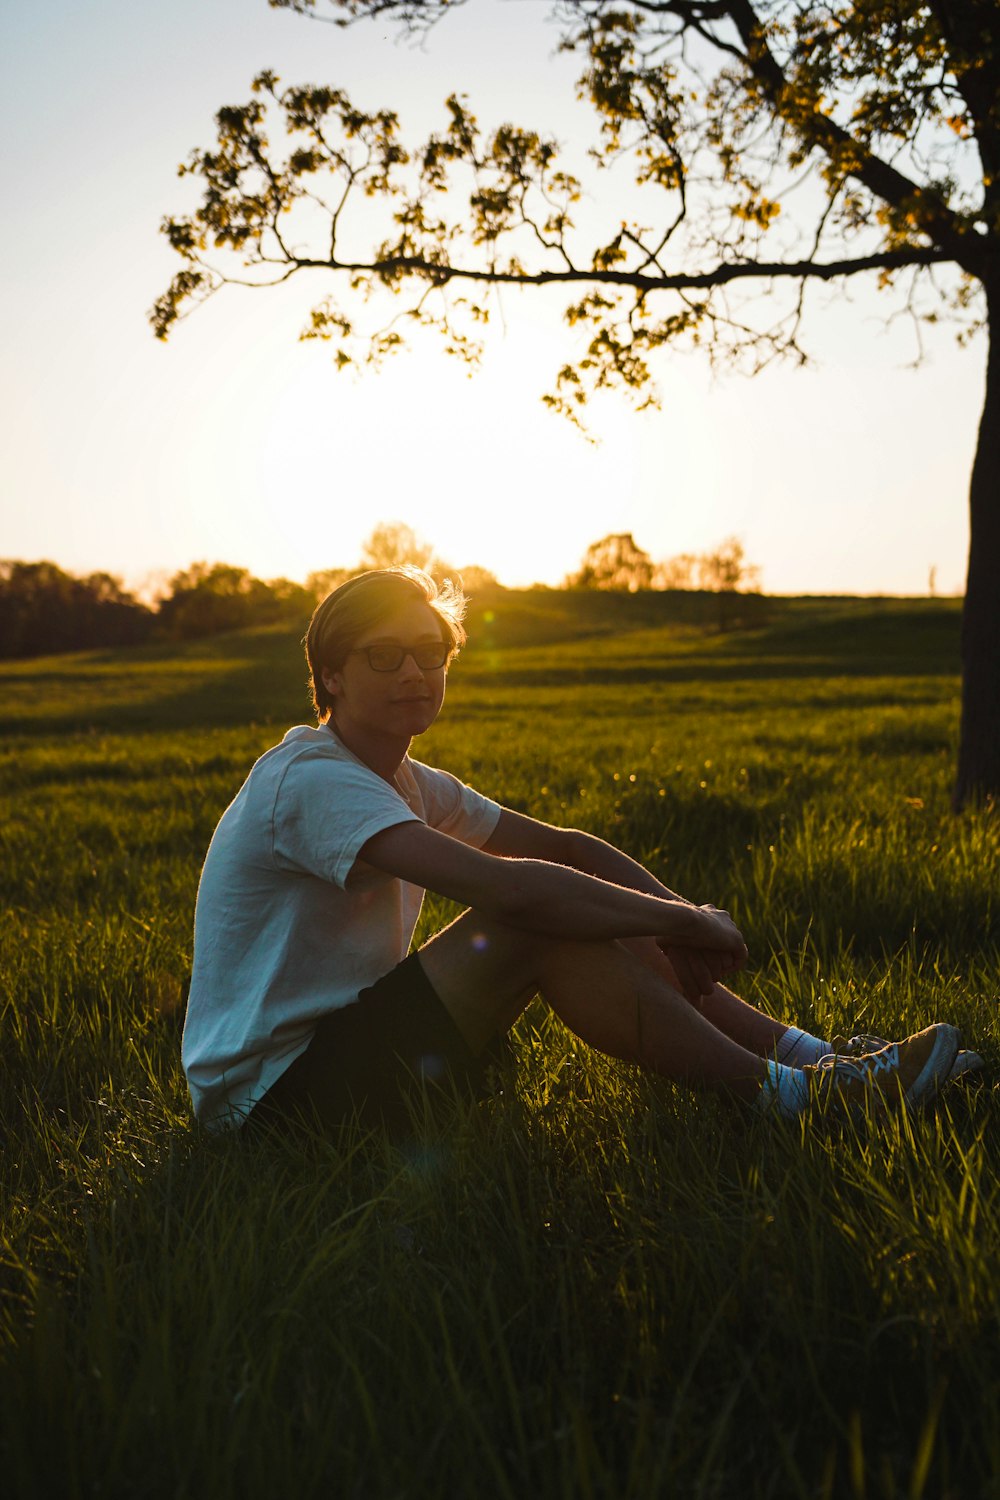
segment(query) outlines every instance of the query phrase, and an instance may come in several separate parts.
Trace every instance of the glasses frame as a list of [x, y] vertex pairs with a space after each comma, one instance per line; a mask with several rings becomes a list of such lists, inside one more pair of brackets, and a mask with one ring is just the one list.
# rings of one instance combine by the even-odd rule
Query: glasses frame
[[[446, 640], [420, 642], [413, 645], [404, 645], [391, 642], [381, 642], [352, 649], [349, 654], [366, 655], [371, 671], [386, 674], [396, 672], [401, 668], [407, 656], [411, 656], [420, 671], [440, 670], [446, 665], [453, 649]], [[384, 653], [393, 652], [392, 665], [377, 666], [372, 659], [372, 653]], [[429, 654], [440, 660], [427, 661], [421, 659]]]

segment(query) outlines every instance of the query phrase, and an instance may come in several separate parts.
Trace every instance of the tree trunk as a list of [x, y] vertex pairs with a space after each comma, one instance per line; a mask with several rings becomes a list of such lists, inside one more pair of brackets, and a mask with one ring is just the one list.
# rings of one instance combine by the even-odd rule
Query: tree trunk
[[990, 339], [987, 362], [986, 394], [970, 488], [970, 545], [967, 583], [962, 622], [962, 704], [958, 770], [952, 805], [956, 811], [971, 802], [1000, 801], [1000, 275], [986, 285], [988, 329], [998, 334]]

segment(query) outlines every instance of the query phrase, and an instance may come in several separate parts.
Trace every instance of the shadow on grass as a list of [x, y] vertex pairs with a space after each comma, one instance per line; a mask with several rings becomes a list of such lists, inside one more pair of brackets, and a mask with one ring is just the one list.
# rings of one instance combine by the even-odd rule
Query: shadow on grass
[[86, 731], [145, 732], [269, 723], [305, 722], [310, 718], [306, 670], [299, 641], [284, 628], [230, 633], [193, 646], [160, 645], [129, 651], [89, 653], [81, 657], [55, 657], [25, 670], [16, 665], [0, 674], [5, 711], [0, 716], [0, 732], [11, 737]]

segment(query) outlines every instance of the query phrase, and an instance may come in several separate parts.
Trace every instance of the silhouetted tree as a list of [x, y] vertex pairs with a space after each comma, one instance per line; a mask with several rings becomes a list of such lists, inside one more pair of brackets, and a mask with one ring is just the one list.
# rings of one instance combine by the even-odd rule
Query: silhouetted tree
[[653, 572], [652, 587], [658, 590], [693, 590], [696, 586], [696, 573], [700, 560], [696, 554], [679, 554], [655, 564]]
[[21, 657], [73, 650], [135, 644], [150, 637], [154, 621], [153, 612], [124, 589], [121, 580], [106, 573], [96, 573], [80, 578], [67, 573], [49, 561], [32, 563], [10, 560], [0, 561], [0, 656]]
[[425, 569], [440, 583], [446, 576], [461, 581], [467, 591], [482, 591], [501, 587], [491, 570], [475, 565], [457, 570], [437, 558], [433, 545], [421, 539], [408, 524], [396, 521], [378, 523], [364, 542], [358, 567], [352, 568], [332, 568], [314, 571], [308, 575], [305, 586], [313, 600], [321, 600], [342, 583], [359, 573], [372, 568], [391, 567], [407, 564]]
[[359, 571], [367, 569], [398, 566], [408, 564], [422, 569], [428, 573], [440, 584], [447, 577], [455, 578], [456, 569], [438, 555], [433, 545], [419, 537], [410, 525], [400, 521], [379, 522], [363, 544]]
[[159, 621], [165, 632], [176, 639], [192, 639], [249, 626], [308, 615], [316, 600], [306, 587], [281, 578], [268, 583], [254, 577], [247, 569], [221, 563], [196, 562], [170, 579], [169, 593], [159, 601]]
[[268, 581], [265, 586], [267, 592], [262, 601], [260, 619], [293, 619], [311, 612], [314, 602], [313, 594], [308, 586], [280, 577]]
[[253, 580], [248, 570], [228, 565], [197, 562], [173, 576], [169, 583], [170, 593], [159, 601], [159, 619], [167, 633], [179, 639], [195, 638], [242, 627], [250, 623]]
[[759, 591], [760, 569], [747, 563], [742, 542], [736, 537], [728, 537], [715, 550], [697, 557], [698, 582], [701, 588], [714, 592]]
[[307, 576], [305, 586], [314, 603], [323, 599], [338, 586], [352, 576], [356, 570], [345, 568], [328, 568], [312, 572]]
[[503, 588], [496, 576], [492, 571], [482, 566], [473, 564], [467, 567], [458, 569], [456, 575], [461, 584], [463, 591], [470, 595], [499, 590]]
[[653, 573], [653, 563], [649, 555], [636, 544], [631, 533], [609, 534], [587, 547], [578, 571], [566, 578], [566, 587], [618, 590], [633, 592], [651, 587]]
[[361, 555], [361, 568], [366, 569], [385, 568], [408, 564], [429, 571], [436, 560], [434, 548], [431, 544], [418, 537], [412, 527], [401, 521], [378, 523], [363, 544]]
[[[1000, 6], [989, 0], [558, 0], [564, 48], [581, 56], [580, 92], [595, 108], [598, 136], [592, 152], [604, 167], [632, 159], [634, 183], [663, 195], [632, 212], [612, 203], [608, 230], [586, 244], [571, 218], [582, 189], [552, 140], [508, 122], [485, 139], [467, 102], [452, 94], [443, 130], [407, 150], [392, 109], [364, 112], [336, 86], [281, 86], [273, 71], [257, 75], [249, 102], [219, 110], [217, 144], [192, 154], [184, 171], [201, 179], [205, 194], [193, 214], [167, 219], [162, 228], [184, 264], [151, 313], [156, 333], [164, 338], [182, 311], [230, 280], [276, 282], [324, 268], [350, 290], [352, 316], [329, 298], [313, 309], [306, 335], [336, 340], [338, 364], [381, 359], [405, 342], [401, 317], [359, 337], [352, 318], [370, 292], [411, 290], [410, 325], [437, 325], [451, 352], [475, 363], [488, 308], [477, 287], [563, 285], [581, 289], [565, 314], [584, 339], [579, 355], [561, 368], [546, 401], [575, 420], [594, 389], [618, 386], [645, 403], [651, 399], [649, 357], [667, 344], [700, 344], [716, 360], [743, 361], [754, 371], [781, 355], [801, 358], [802, 311], [808, 287], [873, 274], [882, 288], [895, 287], [914, 321], [947, 313], [969, 334], [994, 322], [1000, 309]], [[963, 707], [955, 800], [1000, 793], [1000, 416], [1000, 341], [990, 342], [985, 404], [970, 492], [970, 557], [963, 623]], [[429, 24], [456, 5], [445, 0], [332, 0], [338, 17], [395, 16], [411, 28]], [[349, 219], [353, 201], [362, 202], [374, 239], [365, 252]], [[314, 14], [317, 0], [270, 0], [273, 5]], [[383, 221], [369, 214], [373, 199], [388, 205]], [[930, 274], [943, 264], [955, 269], [938, 282]]]

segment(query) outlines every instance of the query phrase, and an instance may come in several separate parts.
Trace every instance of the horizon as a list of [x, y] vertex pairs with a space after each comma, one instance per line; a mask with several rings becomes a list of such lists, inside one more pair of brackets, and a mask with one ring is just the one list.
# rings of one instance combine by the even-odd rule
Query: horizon
[[[441, 576], [458, 582], [470, 600], [494, 587], [507, 593], [553, 592], [611, 593], [629, 595], [652, 593], [757, 593], [767, 598], [786, 599], [961, 601], [965, 596], [964, 589], [952, 592], [941, 589], [907, 592], [878, 590], [862, 591], [835, 591], [780, 589], [742, 585], [733, 590], [715, 589], [693, 585], [687, 587], [651, 585], [647, 588], [611, 588], [605, 585], [572, 585], [565, 579], [554, 584], [539, 579], [529, 583], [509, 584], [494, 575], [493, 583], [466, 588], [461, 582], [463, 568], [441, 570]], [[63, 567], [51, 557], [25, 558], [2, 557], [0, 565], [54, 566], [71, 577], [85, 580], [88, 576], [107, 574], [137, 602], [153, 610], [170, 594], [155, 594], [146, 584], [153, 574], [147, 574], [145, 579], [134, 580], [105, 568], [97, 567], [84, 572]], [[168, 578], [164, 570], [156, 570], [165, 589], [177, 575], [197, 567], [242, 567], [222, 557], [192, 559]], [[284, 581], [308, 590], [308, 573], [298, 578], [282, 574], [266, 578], [247, 570], [251, 578], [268, 586]], [[309, 571], [316, 574], [341, 569], [350, 576], [363, 570], [360, 564], [334, 564]], [[466, 573], [485, 564], [465, 564]]]

